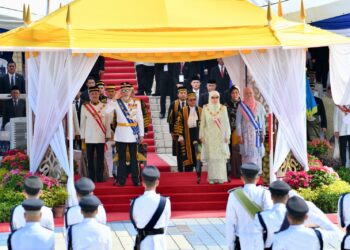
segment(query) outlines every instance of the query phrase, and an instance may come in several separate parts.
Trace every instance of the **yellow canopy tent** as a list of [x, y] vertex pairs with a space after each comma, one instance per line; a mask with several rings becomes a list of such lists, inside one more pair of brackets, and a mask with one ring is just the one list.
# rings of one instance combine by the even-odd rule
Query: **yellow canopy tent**
[[13, 30], [0, 36], [0, 49], [5, 50], [36, 51], [53, 50], [70, 50], [74, 53], [102, 53], [106, 56], [117, 58], [124, 60], [158, 62], [192, 61], [233, 55], [238, 50], [246, 50], [263, 49], [275, 47], [313, 47], [350, 42], [347, 38], [301, 23], [290, 22], [274, 15], [269, 25], [267, 18], [266, 11], [244, 0], [136, 0], [76, 0], [68, 6], [62, 7], [41, 20]]

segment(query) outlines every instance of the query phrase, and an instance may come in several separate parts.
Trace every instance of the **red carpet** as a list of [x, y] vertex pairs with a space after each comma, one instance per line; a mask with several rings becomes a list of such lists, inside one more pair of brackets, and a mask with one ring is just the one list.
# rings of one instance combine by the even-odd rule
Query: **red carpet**
[[[227, 191], [235, 187], [241, 186], [242, 182], [237, 179], [232, 180], [231, 183], [209, 185], [206, 180], [207, 176], [206, 172], [202, 174], [202, 182], [198, 185], [196, 182], [196, 173], [177, 173], [161, 172], [160, 184], [157, 190], [162, 195], [170, 197], [172, 204], [172, 211], [202, 211], [223, 210], [225, 209], [228, 195]], [[143, 187], [133, 187], [129, 177], [126, 186], [122, 187], [112, 186], [112, 179], [105, 183], [97, 183], [96, 188], [94, 193], [100, 198], [108, 212], [126, 212], [128, 211], [131, 199], [138, 196], [143, 193]]]
[[148, 152], [147, 157], [147, 163], [148, 165], [152, 165], [157, 166], [160, 172], [170, 172], [170, 166], [164, 161], [155, 153], [151, 152]]

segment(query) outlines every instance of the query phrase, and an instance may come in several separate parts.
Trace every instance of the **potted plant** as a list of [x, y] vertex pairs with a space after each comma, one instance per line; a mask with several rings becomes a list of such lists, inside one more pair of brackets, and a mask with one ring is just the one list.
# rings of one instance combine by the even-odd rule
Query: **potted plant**
[[46, 206], [51, 207], [52, 207], [54, 215], [55, 218], [59, 218], [63, 217], [64, 214], [65, 204], [68, 197], [68, 194], [64, 187], [54, 187], [49, 190], [44, 190], [42, 196], [41, 194], [41, 198], [44, 202]]

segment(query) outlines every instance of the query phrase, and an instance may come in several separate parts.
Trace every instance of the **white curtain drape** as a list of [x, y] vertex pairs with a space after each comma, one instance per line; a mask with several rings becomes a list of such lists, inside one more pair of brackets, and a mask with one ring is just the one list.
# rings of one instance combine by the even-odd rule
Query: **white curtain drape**
[[234, 85], [238, 86], [240, 90], [241, 97], [242, 99], [243, 93], [243, 89], [245, 86], [246, 81], [245, 66], [244, 62], [239, 54], [235, 56], [223, 58], [224, 63], [229, 75], [231, 80], [233, 84]]
[[30, 172], [36, 171], [49, 145], [50, 144], [58, 160], [66, 173], [68, 177], [67, 189], [70, 195], [69, 203], [74, 204], [76, 200], [75, 195], [73, 176], [68, 160], [62, 121], [76, 95], [97, 59], [98, 55], [94, 55], [90, 57], [85, 56], [84, 54], [74, 55], [68, 52], [42, 52], [36, 57], [31, 57], [27, 60], [28, 66], [28, 96], [30, 104], [35, 114], [35, 118], [34, 133], [32, 141], [30, 159]]
[[340, 105], [350, 105], [350, 72], [347, 68], [348, 65], [350, 65], [350, 45], [335, 45], [329, 47], [330, 51], [329, 61], [330, 69], [330, 82], [332, 90], [332, 96], [335, 104]]
[[255, 80], [256, 84], [272, 111], [276, 116], [279, 122], [279, 128], [280, 134], [278, 134], [275, 155], [274, 168], [271, 172], [270, 181], [275, 180], [276, 176], [274, 175], [277, 171], [289, 152], [290, 149], [299, 162], [303, 165], [306, 170], [308, 169], [306, 138], [306, 97], [305, 66], [306, 55], [304, 49], [292, 49], [288, 50], [278, 49], [272, 49], [262, 53], [253, 50], [250, 54], [241, 54], [244, 61]]

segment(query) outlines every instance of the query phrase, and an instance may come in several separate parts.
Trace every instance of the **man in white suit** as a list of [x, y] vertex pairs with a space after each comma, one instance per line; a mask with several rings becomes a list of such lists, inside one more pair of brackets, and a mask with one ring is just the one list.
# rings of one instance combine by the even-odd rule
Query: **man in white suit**
[[125, 186], [127, 174], [128, 173], [126, 165], [126, 152], [128, 147], [130, 155], [130, 166], [133, 184], [136, 186], [140, 186], [140, 176], [137, 160], [137, 148], [138, 144], [142, 144], [144, 136], [144, 124], [142, 110], [140, 101], [131, 97], [132, 87], [129, 82], [123, 82], [121, 85], [121, 98], [117, 99], [116, 103], [111, 102], [106, 109], [106, 113], [116, 112], [116, 117], [117, 123], [114, 135], [114, 139], [116, 142], [118, 153], [119, 162], [118, 167], [118, 173], [117, 177], [119, 186]]

